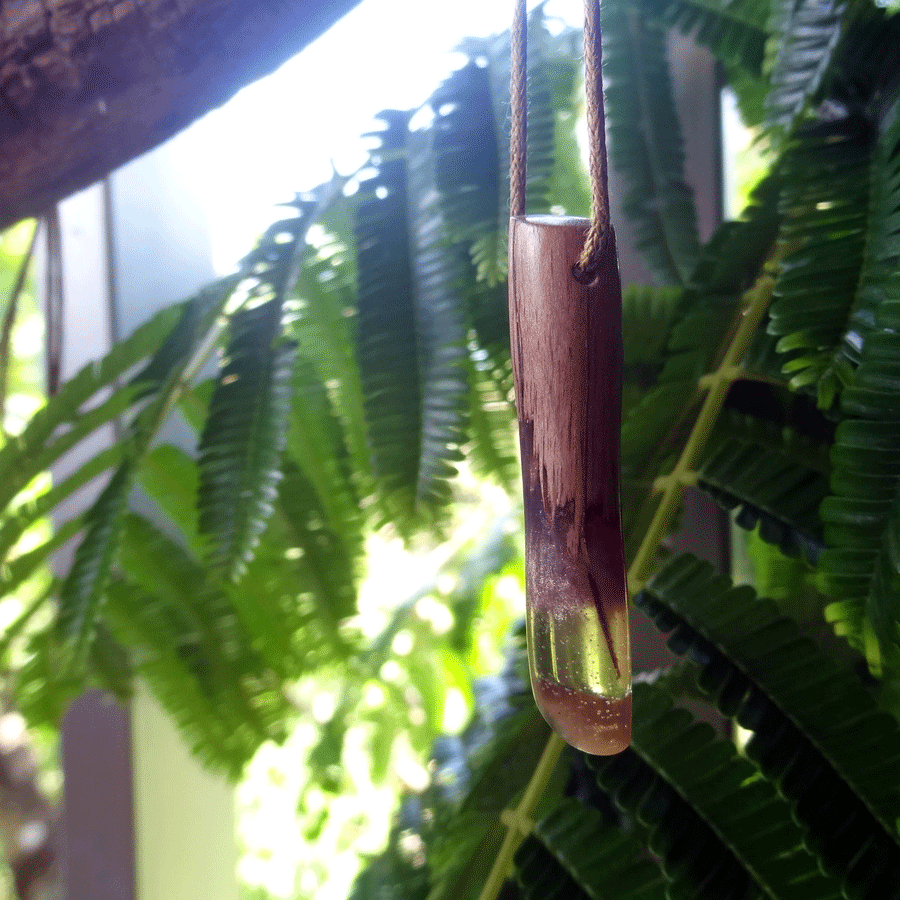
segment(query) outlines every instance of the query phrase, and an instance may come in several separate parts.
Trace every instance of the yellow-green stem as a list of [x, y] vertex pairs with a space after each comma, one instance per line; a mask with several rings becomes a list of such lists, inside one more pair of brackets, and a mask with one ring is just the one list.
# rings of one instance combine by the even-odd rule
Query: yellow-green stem
[[526, 819], [531, 819], [534, 811], [543, 793], [565, 745], [563, 740], [554, 732], [548, 740], [540, 759], [520, 801], [513, 814], [514, 824], [519, 827], [509, 827], [503, 843], [483, 888], [479, 900], [494, 900], [497, 896], [509, 869], [513, 856], [526, 835], [521, 827], [521, 823]]
[[[680, 457], [671, 476], [667, 480], [659, 506], [628, 571], [629, 590], [634, 591], [642, 587], [650, 573], [658, 546], [668, 531], [672, 518], [681, 500], [685, 486], [713, 428], [728, 389], [771, 299], [773, 283], [771, 276], [763, 275], [748, 293], [745, 313], [719, 366], [714, 373], [704, 376], [698, 385], [707, 391], [703, 405]], [[558, 735], [552, 734], [521, 799], [512, 814], [512, 821], [478, 900], [495, 900], [510, 868], [514, 854], [527, 834], [521, 823], [531, 820], [565, 744]]]

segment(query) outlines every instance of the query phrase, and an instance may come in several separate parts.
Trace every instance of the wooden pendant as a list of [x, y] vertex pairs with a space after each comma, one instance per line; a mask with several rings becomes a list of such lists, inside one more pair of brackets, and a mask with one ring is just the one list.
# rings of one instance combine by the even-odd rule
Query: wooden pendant
[[509, 261], [510, 328], [522, 459], [526, 537], [527, 626], [531, 680], [536, 702], [547, 721], [568, 743], [590, 754], [611, 755], [629, 746], [631, 726], [631, 678], [627, 592], [619, 498], [620, 427], [622, 366], [621, 291], [614, 235], [611, 230], [593, 282], [581, 284], [572, 272], [583, 248], [589, 219], [545, 216], [519, 216], [510, 220]]

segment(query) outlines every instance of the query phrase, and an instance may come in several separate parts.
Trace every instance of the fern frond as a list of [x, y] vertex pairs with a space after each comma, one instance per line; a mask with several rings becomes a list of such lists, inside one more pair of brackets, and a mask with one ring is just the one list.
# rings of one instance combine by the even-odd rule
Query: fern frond
[[6, 560], [13, 554], [15, 545], [32, 525], [47, 515], [66, 499], [95, 479], [117, 466], [122, 460], [125, 450], [120, 442], [90, 458], [73, 473], [33, 499], [10, 508], [0, 527], [0, 559]]
[[852, 376], [849, 364], [835, 351], [841, 341], [857, 290], [865, 247], [871, 142], [867, 129], [848, 120], [806, 130], [792, 141], [781, 162], [781, 173], [784, 185], [780, 205], [784, 221], [778, 241], [783, 254], [770, 311], [769, 333], [778, 337], [777, 351], [786, 355], [782, 368], [792, 387], [816, 394], [820, 408], [828, 410]]
[[[715, 576], [710, 565], [682, 555], [657, 574], [637, 601], [662, 631], [673, 631], [668, 644], [677, 653], [689, 652], [700, 667], [699, 684], [714, 697], [720, 710], [755, 732], [746, 752], [789, 799], [807, 834], [807, 844], [849, 886], [887, 865], [895, 885], [900, 874], [900, 844], [895, 826], [900, 803], [897, 785], [900, 768], [900, 734], [896, 720], [880, 711], [854, 674], [823, 652], [771, 603], [757, 601], [751, 588], [733, 588], [727, 578]], [[858, 855], [866, 860], [867, 868], [849, 866]]]
[[87, 689], [98, 688], [107, 691], [123, 702], [130, 700], [133, 672], [129, 658], [123, 647], [105, 627], [94, 625], [89, 638], [90, 644], [85, 653], [86, 671], [75, 672], [70, 664], [71, 649], [54, 628], [40, 628], [31, 634], [26, 646], [26, 661], [12, 676], [15, 686], [17, 707], [31, 727], [60, 728], [70, 704]]
[[111, 572], [134, 475], [133, 466], [128, 461], [119, 467], [85, 517], [86, 533], [75, 553], [72, 564], [59, 592], [58, 626], [62, 635], [70, 642], [75, 663], [78, 667], [84, 662], [90, 645], [97, 611]]
[[625, 382], [645, 389], [655, 384], [665, 358], [665, 352], [675, 326], [682, 293], [679, 288], [658, 288], [632, 285], [624, 289], [622, 300], [622, 314], [624, 378]]
[[823, 81], [823, 89], [820, 94], [832, 97], [840, 104], [852, 110], [861, 110], [874, 120], [881, 120], [886, 108], [882, 106], [883, 98], [896, 95], [896, 74], [900, 66], [900, 20], [892, 16], [885, 3], [865, 0], [848, 0], [845, 7], [844, 21], [839, 42], [833, 53], [833, 62]]
[[[342, 518], [334, 518], [334, 500], [324, 501], [303, 470], [287, 459], [277, 501], [276, 515], [270, 524], [271, 535], [267, 533], [242, 585], [255, 578], [276, 586], [282, 584], [282, 597], [297, 608], [284, 620], [290, 632], [299, 643], [305, 629], [306, 637], [318, 633], [319, 640], [301, 642], [309, 649], [310, 643], [316, 646], [305, 665], [309, 666], [346, 654], [347, 644], [340, 631], [341, 622], [356, 612], [358, 566], [362, 551], [362, 517], [341, 509]], [[284, 548], [288, 549], [291, 560], [283, 560]]]
[[204, 357], [210, 330], [221, 312], [235, 283], [234, 279], [226, 279], [200, 293], [182, 308], [183, 315], [189, 315], [192, 308], [197, 310], [197, 327], [190, 330], [187, 344], [164, 342], [152, 357], [143, 374], [118, 393], [132, 392], [148, 402], [134, 414], [122, 442], [124, 459], [84, 518], [88, 527], [75, 553], [73, 564], [61, 588], [58, 615], [58, 629], [72, 645], [74, 664], [81, 666], [92, 643], [97, 611], [111, 572], [120, 536], [129, 493], [139, 465], [171, 413], [181, 392]]
[[199, 530], [209, 540], [208, 559], [230, 581], [237, 579], [248, 561], [270, 514], [279, 478], [279, 463], [286, 439], [296, 344], [282, 337], [284, 308], [308, 257], [306, 238], [310, 225], [341, 197], [345, 180], [337, 176], [320, 187], [309, 197], [297, 197], [298, 215], [272, 224], [253, 252], [241, 264], [251, 280], [247, 305], [232, 316], [230, 341], [200, 441]]
[[616, 757], [590, 759], [591, 766], [597, 771], [599, 783], [635, 821], [642, 832], [647, 830], [650, 850], [662, 860], [663, 870], [670, 883], [669, 896], [739, 898], [758, 897], [819, 900], [842, 897], [837, 881], [819, 872], [815, 858], [799, 846], [801, 840], [789, 807], [770, 782], [756, 777], [752, 763], [740, 758], [732, 742], [718, 739], [710, 725], [696, 723], [687, 711], [675, 708], [664, 689], [651, 684], [636, 684], [633, 692], [634, 724], [631, 749]]
[[717, 437], [710, 443], [709, 452], [698, 471], [701, 486], [727, 509], [739, 509], [737, 523], [750, 530], [760, 523], [760, 536], [789, 555], [801, 553], [813, 564], [824, 549], [821, 525], [818, 513], [820, 503], [827, 495], [830, 470], [826, 447], [803, 438], [788, 429], [780, 429], [749, 417], [732, 416], [720, 423]]
[[876, 315], [875, 326], [866, 340], [854, 382], [846, 395], [847, 410], [865, 414], [865, 418], [847, 417], [837, 427], [833, 451], [832, 495], [822, 503], [821, 514], [829, 547], [820, 565], [827, 591], [836, 601], [825, 612], [852, 644], [865, 652], [873, 671], [900, 671], [897, 594], [896, 586], [898, 517], [897, 495], [900, 490], [900, 400], [900, 381], [897, 376], [897, 360], [900, 353], [900, 299], [883, 300]]
[[767, 64], [770, 72], [770, 89], [766, 100], [767, 118], [770, 126], [776, 126], [784, 132], [789, 132], [802, 114], [806, 112], [810, 101], [817, 91], [828, 68], [841, 34], [843, 16], [848, 4], [846, 0], [773, 0], [769, 29], [773, 37], [769, 44]]
[[[900, 230], [900, 118], [879, 137], [872, 153], [869, 180], [868, 215], [865, 231], [865, 250], [854, 300], [840, 346], [836, 352], [832, 368], [853, 366], [855, 370], [859, 366], [863, 349], [871, 335], [875, 341], [885, 340], [875, 327], [876, 316], [881, 303], [900, 299], [900, 272], [897, 265], [898, 250], [897, 235]], [[869, 350], [872, 360], [879, 351], [874, 347]], [[852, 404], [844, 404], [845, 408], [852, 409]]]
[[297, 672], [297, 654], [289, 653], [295, 620], [283, 615], [291, 610], [281, 593], [258, 591], [243, 596], [243, 606], [229, 590], [208, 577], [204, 565], [148, 521], [134, 514], [126, 516], [120, 555], [122, 575], [110, 585], [105, 615], [114, 633], [129, 646], [136, 670], [145, 675], [161, 703], [168, 709], [205, 761], [236, 775], [264, 740], [284, 738], [291, 711], [282, 691], [282, 679]]
[[643, 0], [642, 6], [663, 23], [693, 37], [700, 44], [707, 47], [722, 63], [738, 64], [747, 73], [758, 78], [761, 74], [766, 42], [769, 35], [768, 22], [770, 11], [770, 0], [677, 0]]
[[[179, 609], [175, 603], [167, 603], [135, 586], [113, 583], [108, 591], [110, 627], [119, 640], [135, 650], [135, 671], [150, 684], [161, 705], [173, 716], [196, 756], [209, 766], [222, 770], [235, 779], [261, 743], [266, 739], [281, 740], [286, 736], [284, 721], [289, 712], [282, 706], [277, 710], [283, 722], [269, 712], [270, 728], [260, 726], [262, 696], [252, 702], [236, 684], [249, 680], [246, 675], [227, 667], [224, 681], [221, 657], [210, 650], [195, 616]], [[223, 684], [236, 687], [222, 691]]]
[[[167, 317], [170, 321], [173, 314], [178, 314], [178, 321], [170, 328], [166, 337], [144, 367], [132, 377], [131, 382], [140, 398], [151, 396], [162, 390], [170, 376], [191, 357], [200, 343], [205, 339], [222, 309], [224, 298], [232, 294], [240, 278], [236, 275], [221, 279], [198, 292], [193, 298], [169, 310], [165, 310], [150, 322], [155, 322], [156, 318]], [[135, 334], [139, 333], [148, 326], [141, 326]]]
[[84, 528], [84, 516], [78, 516], [66, 522], [56, 529], [52, 537], [35, 548], [20, 554], [6, 564], [0, 576], [0, 596], [7, 596], [13, 593], [16, 589], [50, 561], [52, 553], [66, 544]]
[[518, 462], [516, 416], [515, 409], [512, 399], [512, 370], [510, 365], [499, 369], [491, 366], [489, 358], [470, 359], [468, 371], [471, 401], [469, 412], [469, 444], [465, 454], [479, 474], [495, 478], [511, 493], [518, 489], [520, 474]]
[[203, 545], [198, 528], [196, 503], [199, 480], [197, 461], [181, 448], [167, 443], [156, 447], [144, 457], [137, 478], [137, 483], [147, 497], [157, 505], [164, 516], [167, 528], [176, 530], [177, 538], [198, 560], [203, 554]]
[[569, 900], [589, 900], [590, 896], [581, 886], [546, 849], [539, 841], [533, 838], [527, 838], [515, 854], [514, 861], [516, 882], [521, 890], [521, 896], [527, 900]]
[[[299, 357], [295, 366], [292, 392], [293, 398], [287, 433], [286, 457], [303, 475], [315, 492], [315, 507], [322, 509], [323, 525], [347, 542], [350, 557], [362, 554], [362, 522], [351, 454], [348, 446], [347, 435], [339, 418], [339, 410], [329, 396], [327, 388], [317, 377], [309, 360]], [[301, 512], [301, 508], [296, 508], [287, 514], [289, 519]]]
[[608, 6], [604, 18], [604, 71], [611, 163], [622, 176], [626, 185], [622, 207], [634, 230], [634, 243], [648, 267], [663, 284], [685, 285], [689, 279], [699, 253], [699, 242], [692, 194], [684, 179], [684, 153], [679, 122], [676, 113], [663, 31], [647, 23], [638, 9], [625, 2]]
[[446, 245], [442, 218], [436, 204], [427, 134], [408, 131], [408, 113], [381, 113], [387, 127], [381, 134], [375, 174], [360, 186], [365, 200], [358, 209], [356, 225], [358, 287], [358, 353], [368, 424], [373, 469], [382, 486], [380, 492], [386, 511], [402, 525], [438, 512], [449, 497], [448, 479], [454, 472], [464, 438], [465, 354], [462, 302], [458, 287], [460, 269], [457, 254]]
[[525, 848], [539, 840], [550, 856], [570, 875], [573, 884], [581, 886], [592, 900], [662, 900], [666, 897], [665, 880], [657, 865], [646, 859], [644, 846], [636, 837], [609, 823], [598, 811], [570, 800], [556, 806], [550, 815], [536, 823], [533, 840], [525, 842], [516, 857], [518, 876], [523, 882], [527, 880], [524, 859], [539, 855]]
[[[665, 333], [665, 351], [648, 365], [639, 363], [633, 374], [651, 381], [649, 389], [639, 382], [632, 386], [630, 362], [634, 351], [626, 345], [623, 420], [621, 437], [623, 513], [626, 553], [635, 552], [655, 512], [659, 497], [652, 494], [653, 480], [671, 469], [686, 437], [691, 415], [698, 401], [698, 380], [716, 366], [740, 308], [741, 298], [751, 286], [776, 234], [777, 218], [773, 209], [775, 192], [763, 184], [745, 222], [725, 223], [703, 249], [688, 288], [658, 295], [666, 304], [659, 331], [650, 343], [656, 347]], [[639, 340], [630, 333], [640, 327], [641, 303], [634, 309], [635, 325], [629, 326], [631, 295], [626, 291], [623, 307], [626, 333], [633, 348], [650, 338], [649, 332]], [[761, 280], [759, 289], [766, 289], [767, 282]]]
[[[321, 384], [328, 384], [334, 408], [341, 421], [357, 481], [367, 482], [371, 477], [362, 387], [356, 357], [357, 337], [356, 333], [357, 315], [355, 292], [356, 275], [351, 231], [345, 246], [340, 238], [332, 236], [325, 245], [317, 248], [307, 245], [294, 292], [295, 296], [296, 314], [288, 317], [287, 332], [298, 344], [298, 355], [310, 361], [312, 369], [299, 366], [295, 371], [295, 392], [302, 395], [308, 384], [315, 393]], [[348, 216], [355, 213], [356, 195], [333, 207], [333, 212], [348, 206]], [[301, 376], [307, 371], [311, 377], [307, 380]], [[330, 227], [333, 216], [325, 223]]]
[[282, 302], [280, 297], [236, 313], [231, 320], [231, 338], [226, 351], [226, 359], [211, 400], [210, 411], [199, 445], [200, 479], [198, 489], [199, 531], [208, 540], [208, 561], [228, 580], [236, 580], [247, 563], [270, 514], [279, 477], [279, 464], [287, 427], [295, 346], [282, 340]]
[[[508, 211], [508, 146], [504, 124], [505, 115], [495, 108], [492, 82], [498, 80], [486, 66], [479, 66], [474, 60], [455, 73], [431, 96], [430, 104], [435, 111], [434, 146], [436, 165], [436, 183], [442, 199], [441, 207], [448, 229], [455, 239], [471, 249], [472, 261], [480, 280], [491, 286], [504, 282], [506, 273], [506, 247], [503, 238], [507, 225]], [[495, 63], [502, 67], [501, 56], [498, 52]]]
[[[434, 130], [437, 188], [441, 196], [441, 208], [451, 240], [468, 248], [478, 279], [493, 287], [505, 281], [507, 269], [507, 233], [509, 213], [509, 32], [498, 37], [464, 42], [459, 49], [471, 59], [467, 65], [450, 76], [428, 101], [435, 114]], [[554, 169], [555, 116], [550, 66], [557, 54], [554, 42], [546, 29], [543, 12], [539, 7], [528, 19], [528, 177], [526, 207], [529, 213], [549, 212], [549, 189]]]
[[436, 807], [435, 823], [429, 834], [429, 861], [433, 869], [433, 886], [430, 900], [445, 900], [477, 897], [504, 836], [504, 830], [499, 820], [500, 812], [524, 786], [547, 738], [548, 727], [530, 699], [520, 695], [512, 697], [501, 697], [501, 712], [482, 707], [482, 721], [474, 722], [461, 750], [468, 751], [461, 760], [446, 760], [436, 773], [435, 782], [450, 796]]
[[95, 398], [103, 389], [114, 385], [142, 360], [155, 354], [178, 321], [182, 311], [175, 308], [164, 310], [140, 327], [129, 337], [115, 346], [102, 360], [88, 364], [62, 387], [60, 392], [32, 417], [27, 427], [0, 449], [0, 507], [7, 508], [15, 496], [38, 475], [46, 470], [81, 440], [98, 428], [126, 412], [139, 395], [138, 383], [115, 390], [112, 395], [97, 402]]

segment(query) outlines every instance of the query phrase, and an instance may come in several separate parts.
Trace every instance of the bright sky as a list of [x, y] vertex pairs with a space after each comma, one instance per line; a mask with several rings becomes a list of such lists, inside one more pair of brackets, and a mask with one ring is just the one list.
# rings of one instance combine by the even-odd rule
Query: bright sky
[[[208, 210], [216, 269], [229, 270], [251, 247], [253, 240], [277, 214], [272, 205], [290, 199], [294, 192], [308, 189], [330, 177], [332, 159], [340, 173], [354, 171], [365, 159], [361, 135], [371, 129], [374, 114], [385, 108], [411, 108], [425, 101], [437, 84], [462, 61], [451, 52], [463, 37], [489, 35], [509, 27], [514, 0], [365, 0], [319, 39], [269, 77], [247, 87], [221, 109], [214, 111], [177, 139], [183, 170]], [[582, 0], [550, 0], [547, 12], [577, 23], [582, 15]]]

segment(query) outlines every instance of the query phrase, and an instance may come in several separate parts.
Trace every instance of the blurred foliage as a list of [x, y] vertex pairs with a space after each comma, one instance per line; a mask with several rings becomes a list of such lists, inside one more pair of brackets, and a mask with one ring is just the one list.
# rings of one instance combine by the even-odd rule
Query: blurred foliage
[[[637, 244], [658, 284], [626, 289], [622, 451], [623, 526], [630, 559], [643, 544], [655, 573], [636, 600], [688, 663], [636, 685], [633, 749], [606, 761], [567, 751], [553, 772], [513, 860], [504, 811], [516, 806], [547, 743], [548, 730], [528, 695], [518, 631], [505, 660], [496, 654], [522, 590], [514, 431], [505, 288], [508, 35], [464, 44], [465, 62], [419, 111], [385, 110], [365, 169], [296, 199], [235, 273], [146, 323], [17, 425], [0, 454], [0, 569], [7, 663], [20, 707], [33, 725], [55, 726], [71, 697], [93, 684], [127, 698], [135, 677], [144, 679], [203, 761], [236, 778], [251, 764], [288, 799], [276, 826], [298, 840], [337, 847], [336, 860], [301, 854], [279, 878], [282, 896], [316, 896], [336, 866], [347, 887], [359, 851], [374, 854], [351, 892], [358, 897], [461, 899], [478, 896], [496, 859], [505, 867], [502, 896], [891, 898], [899, 896], [900, 538], [900, 279], [899, 17], [867, 0], [838, 4], [784, 0], [609, 0], [604, 38], [610, 138]], [[763, 128], [772, 158], [741, 216], [699, 243], [664, 39], [666, 26], [693, 33], [720, 59], [747, 123]], [[529, 21], [529, 212], [582, 211], [585, 197], [576, 133], [578, 37], [548, 26], [539, 7]], [[697, 483], [753, 531], [751, 586], [734, 587], [691, 558], [666, 559], [660, 543], [673, 518], [658, 489], [689, 441], [700, 448]], [[744, 754], [678, 704], [697, 695], [752, 734]], [[47, 474], [110, 421], [119, 425], [116, 441], [52, 484]], [[400, 792], [404, 799], [390, 834], [341, 801], [352, 792], [375, 808]], [[728, 356], [739, 322], [773, 299], [744, 359]], [[266, 864], [259, 817], [246, 833], [245, 881], [258, 881]], [[46, 519], [85, 484], [94, 487], [94, 504], [50, 531]], [[192, 428], [197, 446], [161, 445], [161, 430], [177, 409]], [[53, 551], [71, 540], [76, 547], [71, 568], [54, 581], [44, 571]], [[813, 642], [824, 617], [833, 624], [840, 647]], [[698, 413], [706, 391], [724, 396], [722, 414]], [[204, 363], [215, 355], [219, 368], [212, 382], [197, 382]], [[134, 502], [139, 487], [157, 508]], [[275, 762], [281, 746], [295, 768]]]

